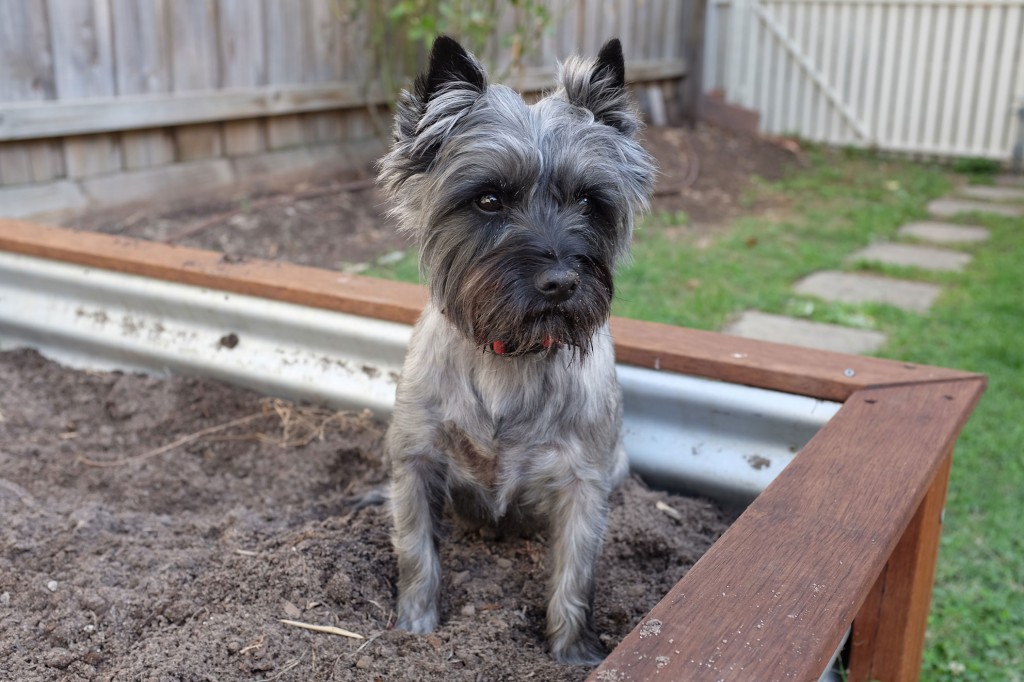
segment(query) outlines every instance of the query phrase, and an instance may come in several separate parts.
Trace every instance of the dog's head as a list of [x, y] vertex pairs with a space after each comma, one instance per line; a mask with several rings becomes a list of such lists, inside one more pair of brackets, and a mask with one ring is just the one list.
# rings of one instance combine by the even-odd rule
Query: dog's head
[[625, 85], [622, 50], [618, 40], [608, 41], [594, 62], [571, 58], [560, 68], [558, 90], [530, 106], [511, 88], [489, 84], [482, 66], [452, 38], [440, 37], [434, 42], [428, 71], [417, 79], [411, 92], [403, 93], [396, 116], [393, 149], [379, 162], [379, 183], [391, 201], [401, 228], [416, 235], [433, 300], [450, 322], [477, 345], [512, 356], [560, 345], [571, 346], [581, 358], [589, 349], [592, 336], [610, 314], [615, 265], [627, 254], [635, 214], [645, 209], [653, 186], [654, 163], [634, 138], [641, 124]]

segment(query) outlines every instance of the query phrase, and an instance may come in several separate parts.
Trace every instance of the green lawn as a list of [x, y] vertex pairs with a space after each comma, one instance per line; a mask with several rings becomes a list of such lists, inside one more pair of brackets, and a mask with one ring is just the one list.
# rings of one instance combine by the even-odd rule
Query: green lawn
[[897, 319], [887, 325], [892, 339], [884, 355], [982, 372], [989, 376], [989, 389], [963, 433], [956, 450], [938, 569], [923, 679], [1024, 680], [1024, 347], [1020, 338], [1024, 328], [1024, 219], [977, 218], [973, 222], [987, 226], [994, 234], [990, 243], [971, 250], [976, 256], [967, 274], [957, 277], [929, 317], [908, 316], [902, 323]]
[[[709, 237], [686, 227], [683, 216], [649, 218], [636, 232], [633, 262], [619, 274], [615, 314], [705, 329], [718, 329], [733, 314], [750, 309], [879, 330], [890, 336], [881, 356], [986, 373], [990, 387], [962, 435], [955, 454], [922, 680], [1024, 680], [1024, 340], [1024, 220], [978, 216], [962, 221], [987, 226], [993, 234], [989, 243], [959, 247], [975, 256], [965, 273], [941, 274], [886, 268], [882, 272], [941, 284], [945, 293], [926, 316], [884, 306], [831, 304], [795, 295], [789, 290], [796, 279], [820, 269], [864, 269], [843, 259], [874, 240], [893, 239], [902, 222], [926, 218], [926, 201], [945, 193], [959, 177], [939, 167], [834, 152], [814, 151], [809, 164], [782, 182], [758, 186], [751, 203], [775, 205], [772, 219], [754, 214]], [[411, 257], [393, 266], [373, 269], [372, 274], [415, 280], [417, 271]]]

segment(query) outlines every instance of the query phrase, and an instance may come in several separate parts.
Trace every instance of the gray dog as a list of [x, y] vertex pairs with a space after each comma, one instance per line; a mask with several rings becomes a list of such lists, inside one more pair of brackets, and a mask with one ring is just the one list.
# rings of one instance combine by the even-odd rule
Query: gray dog
[[550, 535], [551, 572], [547, 611], [547, 634], [552, 655], [564, 663], [596, 665], [606, 654], [592, 624], [594, 573], [603, 542], [609, 495], [628, 471], [620, 434], [622, 408], [608, 326], [615, 266], [627, 253], [635, 214], [647, 207], [655, 172], [652, 159], [633, 138], [641, 124], [625, 86], [620, 41], [609, 40], [594, 63], [572, 58], [560, 70], [558, 90], [531, 106], [509, 87], [488, 84], [481, 65], [458, 42], [443, 36], [433, 44], [429, 69], [399, 101], [393, 149], [379, 163], [379, 180], [403, 229], [417, 236], [431, 297], [415, 329], [398, 388], [393, 422], [387, 434], [386, 453], [392, 472], [391, 497], [399, 572], [397, 627], [416, 633], [431, 632], [438, 624], [441, 571], [437, 548], [439, 520], [446, 503], [465, 519], [498, 526], [538, 522]]

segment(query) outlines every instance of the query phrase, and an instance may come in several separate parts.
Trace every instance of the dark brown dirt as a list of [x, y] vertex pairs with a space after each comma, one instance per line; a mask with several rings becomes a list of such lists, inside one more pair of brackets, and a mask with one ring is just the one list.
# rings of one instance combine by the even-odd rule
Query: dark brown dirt
[[651, 209], [654, 215], [684, 212], [693, 226], [704, 231], [723, 226], [738, 216], [762, 210], [764, 200], [754, 192], [756, 179], [777, 181], [800, 162], [794, 146], [755, 136], [736, 133], [702, 123], [694, 129], [670, 128], [652, 128], [645, 131], [645, 146], [657, 159], [660, 175]]
[[[31, 350], [0, 353], [0, 596], [0, 678], [28, 682], [36, 680], [579, 680], [587, 670], [557, 665], [546, 656], [543, 639], [545, 539], [494, 541], [452, 529], [443, 551], [445, 578], [442, 628], [430, 636], [414, 636], [391, 629], [396, 569], [388, 538], [389, 521], [383, 507], [350, 508], [349, 496], [374, 489], [386, 479], [380, 462], [383, 426], [371, 417], [285, 403], [211, 381], [69, 370], [44, 359]], [[631, 480], [615, 496], [596, 598], [596, 622], [610, 647], [620, 640], [722, 532], [731, 518], [708, 502], [651, 491]], [[281, 619], [345, 628], [365, 636], [365, 641], [312, 632], [280, 623]], [[664, 501], [679, 513], [678, 520], [655, 507]], [[161, 452], [155, 449], [191, 436], [191, 440]]]
[[[283, 193], [261, 194], [250, 191], [203, 197], [187, 203], [164, 206], [153, 204], [106, 210], [65, 218], [62, 225], [220, 251], [236, 258], [279, 259], [295, 263], [333, 269], [360, 270], [359, 266], [410, 247], [406, 238], [395, 231], [393, 223], [386, 219], [384, 201], [365, 178], [361, 180], [337, 179], [304, 182]], [[644, 144], [658, 160], [660, 175], [651, 209], [657, 225], [678, 222], [679, 213], [686, 213], [689, 229], [707, 232], [723, 226], [738, 215], [761, 209], [752, 192], [755, 177], [777, 180], [799, 160], [792, 150], [760, 137], [733, 133], [704, 123], [693, 130], [678, 128], [648, 128], [644, 133]]]

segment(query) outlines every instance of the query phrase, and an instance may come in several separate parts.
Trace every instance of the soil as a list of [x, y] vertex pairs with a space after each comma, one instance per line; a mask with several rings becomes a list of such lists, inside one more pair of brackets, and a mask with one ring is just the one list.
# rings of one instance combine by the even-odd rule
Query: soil
[[[324, 268], [359, 271], [364, 265], [409, 248], [408, 240], [385, 215], [387, 207], [368, 176], [311, 180], [300, 183], [283, 192], [250, 190], [204, 197], [167, 206], [154, 203], [97, 211], [65, 218], [62, 225], [219, 251], [234, 259], [248, 258], [275, 259]], [[657, 160], [660, 172], [651, 209], [657, 224], [677, 224], [680, 212], [687, 214], [685, 230], [702, 234], [715, 230], [741, 214], [765, 209], [766, 198], [752, 194], [756, 178], [777, 180], [800, 161], [792, 145], [734, 132], [702, 123], [693, 129], [649, 127], [644, 133], [644, 144]]]
[[[432, 635], [415, 636], [392, 629], [396, 567], [389, 541], [389, 519], [383, 506], [353, 507], [352, 498], [380, 488], [386, 478], [381, 461], [383, 425], [369, 416], [276, 401], [213, 381], [72, 370], [48, 361], [30, 349], [0, 353], [0, 586], [0, 652], [4, 678], [26, 682], [37, 680], [579, 680], [589, 671], [555, 664], [546, 654], [543, 633], [546, 550], [544, 538], [494, 540], [449, 526], [444, 547], [443, 625]], [[605, 550], [598, 571], [595, 623], [611, 649], [722, 533], [733, 518], [709, 502], [652, 491], [632, 479], [614, 496]], [[283, 624], [285, 620], [343, 628], [366, 637], [362, 641]]]

